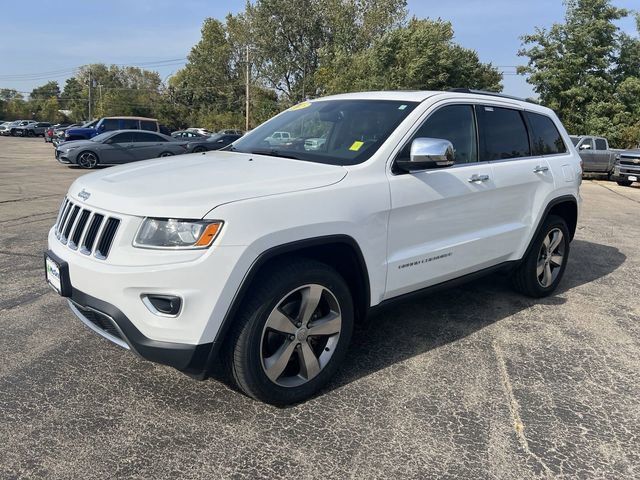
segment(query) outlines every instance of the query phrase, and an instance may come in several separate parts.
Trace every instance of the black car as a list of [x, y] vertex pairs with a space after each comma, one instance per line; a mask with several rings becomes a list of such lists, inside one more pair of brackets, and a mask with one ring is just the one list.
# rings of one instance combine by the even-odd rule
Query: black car
[[204, 139], [209, 138], [209, 135], [205, 135], [194, 131], [182, 130], [178, 131], [171, 132], [171, 137], [187, 140], [194, 139], [192, 140]]
[[243, 135], [231, 134], [214, 134], [214, 135], [197, 139], [190, 140], [187, 146], [187, 151], [191, 153], [195, 153], [221, 149], [232, 143], [241, 137]]

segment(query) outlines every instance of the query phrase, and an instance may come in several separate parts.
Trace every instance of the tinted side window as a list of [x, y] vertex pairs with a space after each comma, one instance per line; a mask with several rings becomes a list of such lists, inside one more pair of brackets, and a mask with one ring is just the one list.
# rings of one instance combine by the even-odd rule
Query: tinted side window
[[606, 141], [603, 139], [595, 139], [595, 149], [598, 150], [607, 150], [607, 148]]
[[157, 125], [155, 122], [149, 121], [141, 121], [141, 129], [144, 130], [153, 131], [157, 131]]
[[486, 161], [506, 159], [530, 156], [529, 140], [527, 131], [521, 115], [519, 111], [500, 107], [481, 106], [477, 108], [478, 116], [481, 150], [480, 161]]
[[441, 108], [430, 115], [424, 123], [413, 136], [411, 140], [404, 148], [400, 155], [400, 158], [409, 158], [410, 154], [411, 142], [416, 138], [433, 138], [449, 140], [452, 143], [455, 150], [455, 163], [469, 163], [478, 161], [475, 122], [474, 118], [473, 107], [469, 105], [449, 105]]
[[133, 136], [133, 141], [136, 142], [156, 142], [163, 141], [165, 140], [158, 136], [151, 133], [137, 132], [136, 132], [132, 134]]
[[123, 129], [138, 129], [139, 127], [139, 122], [138, 120], [128, 119], [121, 119], [120, 122], [120, 128]]
[[553, 121], [547, 116], [530, 112], [524, 113], [527, 117], [531, 131], [531, 142], [533, 155], [544, 155], [565, 153], [567, 150], [562, 138]]
[[131, 134], [129, 133], [121, 133], [115, 135], [110, 139], [110, 143], [130, 143], [131, 141]]
[[116, 119], [104, 119], [101, 124], [101, 128], [105, 131], [109, 131], [116, 130], [120, 129], [119, 125], [119, 121]]

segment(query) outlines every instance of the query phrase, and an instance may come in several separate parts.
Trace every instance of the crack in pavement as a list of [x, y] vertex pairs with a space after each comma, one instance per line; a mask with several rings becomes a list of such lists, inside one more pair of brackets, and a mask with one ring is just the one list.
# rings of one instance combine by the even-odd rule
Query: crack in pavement
[[[4, 220], [0, 220], [0, 224], [8, 223], [11, 222], [15, 222], [21, 220], [38, 216], [46, 215], [50, 215], [53, 217], [51, 218], [56, 218], [59, 210], [55, 210], [57, 211], [44, 212], [36, 214], [26, 215], [28, 216], [19, 217], [11, 219]], [[42, 218], [38, 220], [43, 220], [50, 217], [42, 217]]]
[[618, 192], [607, 186], [598, 182], [592, 182], [599, 186], [606, 189], [619, 196], [635, 203], [640, 203], [640, 201], [636, 200], [625, 195], [619, 192]]
[[22, 198], [10, 200], [4, 200], [0, 201], [0, 204], [11, 203], [13, 203], [25, 201], [31, 201], [40, 199], [45, 198], [58, 197], [61, 195], [57, 194], [50, 194], [52, 195], [47, 195], [32, 197]]
[[21, 256], [35, 258], [40, 258], [43, 256], [41, 255], [18, 252], [13, 252], [4, 250], [0, 250], [0, 255], [15, 256]]
[[509, 410], [512, 418], [514, 430], [519, 443], [524, 451], [532, 458], [539, 463], [546, 473], [551, 476], [552, 474], [550, 469], [540, 457], [531, 451], [524, 431], [525, 427], [519, 414], [520, 407], [514, 394], [513, 389], [507, 369], [502, 350], [495, 340], [492, 344], [498, 364], [502, 381], [505, 391], [507, 397]]

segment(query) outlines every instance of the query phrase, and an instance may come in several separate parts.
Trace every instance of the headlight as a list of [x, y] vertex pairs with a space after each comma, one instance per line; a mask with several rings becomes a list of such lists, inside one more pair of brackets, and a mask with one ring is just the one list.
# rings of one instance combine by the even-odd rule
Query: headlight
[[134, 242], [134, 246], [142, 248], [163, 248], [178, 249], [201, 248], [208, 248], [216, 238], [223, 225], [223, 221], [197, 220], [165, 219], [158, 218], [146, 218], [138, 230]]

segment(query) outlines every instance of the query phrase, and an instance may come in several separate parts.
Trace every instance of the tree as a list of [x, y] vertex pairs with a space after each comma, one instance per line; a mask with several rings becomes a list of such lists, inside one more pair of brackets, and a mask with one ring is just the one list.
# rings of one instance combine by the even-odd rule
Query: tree
[[394, 29], [374, 41], [372, 45], [355, 55], [337, 55], [332, 65], [319, 73], [320, 83], [324, 83], [327, 93], [333, 93], [358, 90], [393, 89], [425, 89], [442, 90], [455, 87], [462, 87], [498, 91], [502, 90], [501, 82], [502, 76], [497, 69], [490, 64], [481, 63], [475, 51], [467, 49], [453, 42], [454, 33], [451, 23], [441, 20], [419, 20], [414, 18], [405, 26]]
[[50, 81], [45, 84], [39, 87], [33, 89], [30, 95], [30, 100], [44, 100], [49, 99], [52, 97], [56, 97], [56, 98], [60, 96], [60, 89], [57, 81]]
[[[619, 30], [614, 22], [627, 15], [628, 11], [612, 6], [610, 0], [567, 0], [565, 23], [553, 25], [549, 30], [537, 28], [534, 34], [522, 36], [523, 46], [518, 55], [528, 57], [528, 66], [519, 68], [519, 72], [529, 74], [528, 82], [532, 84], [542, 103], [557, 111], [570, 133], [600, 134], [604, 126], [596, 117], [606, 118], [609, 123], [619, 111], [619, 105], [614, 97], [618, 84], [629, 72], [620, 71], [616, 76], [614, 70], [621, 48]], [[626, 40], [625, 56], [619, 68], [625, 69], [624, 60], [633, 58], [633, 43]]]

